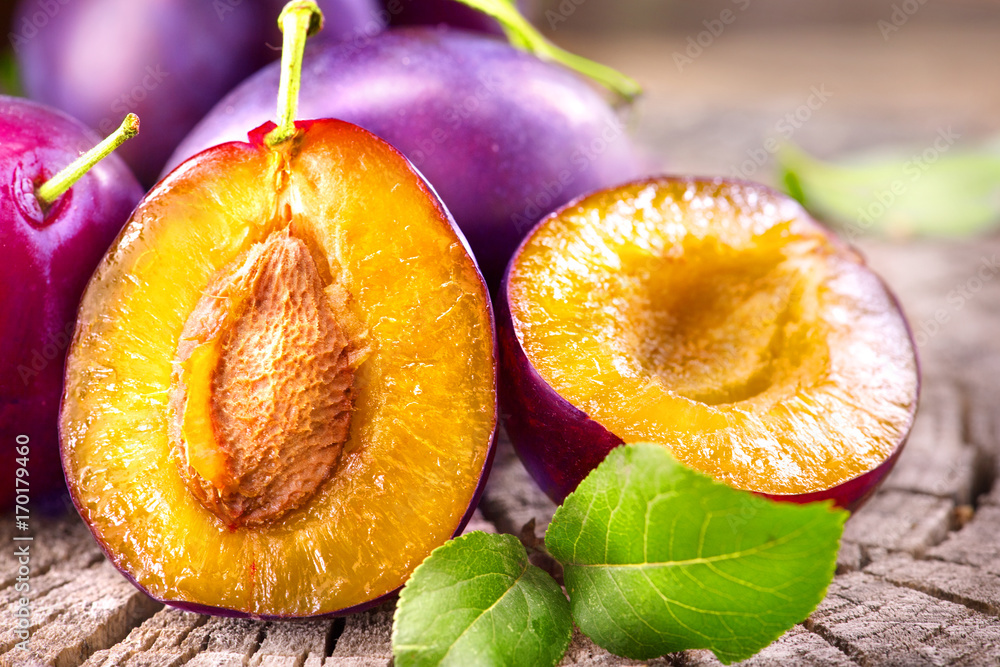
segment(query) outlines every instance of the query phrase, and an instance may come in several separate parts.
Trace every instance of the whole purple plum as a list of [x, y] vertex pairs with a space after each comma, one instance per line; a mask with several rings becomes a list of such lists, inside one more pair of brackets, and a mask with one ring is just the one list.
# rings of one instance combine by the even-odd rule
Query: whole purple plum
[[[636, 177], [643, 167], [617, 113], [590, 84], [574, 72], [518, 50], [492, 37], [439, 27], [390, 29], [364, 44], [317, 44], [306, 50], [299, 115], [303, 118], [340, 118], [370, 130], [402, 151], [438, 191], [466, 236], [491, 287], [495, 287], [512, 252], [533, 223], [550, 210], [580, 194]], [[208, 147], [244, 136], [247, 129], [273, 118], [279, 69], [276, 63], [251, 77], [222, 100], [180, 145], [168, 163], [168, 169]]]
[[[59, 456], [57, 425], [65, 353], [72, 335], [81, 294], [91, 274], [144, 192], [121, 158], [110, 155], [44, 210], [35, 195], [35, 188], [98, 143], [98, 138], [79, 122], [58, 111], [27, 100], [0, 96], [0, 255], [4, 259], [0, 264], [0, 454], [4, 470], [15, 470], [15, 447], [28, 446], [29, 496], [32, 505], [65, 492]], [[13, 473], [0, 488], [0, 511], [14, 505], [15, 489]]]
[[[136, 112], [142, 119], [147, 132], [122, 148], [122, 155], [145, 185], [150, 186], [178, 143], [213, 105], [235, 85], [281, 53], [276, 21], [284, 1], [204, 0], [93, 0], [66, 3], [53, 0], [21, 0], [12, 39], [18, 57], [25, 91], [31, 98], [62, 109], [104, 134], [111, 132], [125, 113]], [[320, 0], [328, 18], [327, 33], [332, 37], [350, 35], [356, 30], [377, 31], [385, 23], [376, 0]]]

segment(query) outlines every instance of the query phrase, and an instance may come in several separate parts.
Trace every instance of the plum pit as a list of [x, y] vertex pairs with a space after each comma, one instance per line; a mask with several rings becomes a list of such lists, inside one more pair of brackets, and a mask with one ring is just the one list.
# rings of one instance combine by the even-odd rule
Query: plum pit
[[185, 324], [177, 350], [171, 400], [171, 440], [180, 472], [189, 490], [201, 504], [230, 527], [270, 525], [306, 502], [332, 473], [349, 434], [354, 373], [350, 363], [350, 344], [326, 295], [317, 266], [304, 242], [284, 232], [275, 232], [219, 271]]

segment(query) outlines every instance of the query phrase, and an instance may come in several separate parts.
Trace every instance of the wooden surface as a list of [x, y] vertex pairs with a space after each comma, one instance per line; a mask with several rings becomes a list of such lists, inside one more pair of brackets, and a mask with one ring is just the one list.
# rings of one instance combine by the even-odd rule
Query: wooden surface
[[[1000, 249], [1000, 240], [971, 243], [868, 243], [863, 246], [871, 261], [897, 290], [917, 330], [943, 308], [950, 319], [920, 347], [924, 371], [924, 388], [920, 411], [909, 444], [879, 493], [848, 522], [835, 578], [825, 601], [807, 621], [747, 663], [755, 665], [815, 664], [1000, 665], [1000, 487], [994, 484], [1000, 447]], [[16, 639], [8, 622], [0, 623], [0, 662], [5, 665], [331, 665], [347, 667], [389, 664], [392, 605], [344, 619], [294, 622], [261, 622], [207, 617], [161, 607], [134, 589], [105, 560], [80, 521], [74, 516], [35, 524], [32, 567], [33, 632], [30, 655], [14, 648]], [[533, 518], [540, 534], [555, 507], [536, 489], [507, 443], [501, 443], [495, 467], [472, 529], [516, 532]], [[563, 664], [621, 665], [632, 664], [609, 655], [577, 635]], [[11, 619], [15, 601], [13, 548], [0, 551], [0, 607]], [[650, 664], [717, 665], [710, 653], [696, 651], [667, 657]], [[0, 520], [0, 543], [11, 544], [12, 517]], [[971, 297], [958, 308], [948, 295], [964, 288]], [[979, 275], [991, 276], [980, 284], [972, 280]], [[979, 270], [994, 265], [991, 274]]]
[[[921, 407], [909, 444], [880, 491], [847, 525], [835, 578], [824, 601], [808, 619], [745, 664], [756, 665], [1000, 665], [1000, 485], [994, 484], [1000, 455], [1000, 239], [959, 242], [862, 242], [862, 248], [899, 296], [917, 334], [925, 378]], [[161, 607], [134, 589], [106, 562], [76, 516], [34, 523], [31, 593], [34, 614], [30, 652], [19, 651], [10, 621], [15, 601], [13, 548], [0, 548], [0, 665], [264, 665], [361, 667], [391, 664], [389, 637], [393, 604], [343, 619], [291, 622], [262, 622], [208, 617]], [[657, 161], [676, 171], [724, 174], [759, 142], [778, 114], [801, 103], [796, 94], [805, 83], [867, 71], [856, 52], [836, 67], [813, 63], [809, 75], [791, 61], [767, 90], [755, 95], [740, 64], [791, 52], [796, 43], [823, 46], [823, 37], [751, 42], [735, 34], [698, 63], [705, 76], [682, 76], [670, 71], [671, 45], [587, 43], [589, 50], [653, 83], [635, 128]], [[916, 141], [940, 123], [955, 122], [967, 136], [997, 130], [996, 62], [986, 62], [981, 83], [961, 68], [965, 53], [943, 57], [952, 69], [937, 64], [940, 83], [954, 95], [939, 97], [926, 90], [910, 91], [910, 103], [893, 95], [877, 101], [880, 60], [868, 64], [867, 94], [846, 86], [794, 138], [827, 155], [886, 139]], [[472, 529], [517, 532], [533, 518], [540, 534], [555, 507], [533, 486], [508, 445], [501, 443], [496, 464]], [[563, 665], [628, 665], [576, 634]], [[996, 48], [1000, 33], [982, 30], [963, 37], [947, 33], [942, 40], [988, 51]], [[718, 665], [709, 652], [692, 651], [651, 661], [652, 665]], [[899, 61], [931, 62], [917, 42], [907, 48], [903, 39]], [[0, 544], [12, 545], [13, 517], [0, 517]], [[732, 72], [719, 74], [719, 60], [732, 50]], [[882, 45], [867, 44], [870, 62]], [[914, 103], [925, 104], [925, 113], [911, 113]], [[768, 180], [768, 165], [753, 177]], [[718, 91], [703, 80], [717, 81]]]

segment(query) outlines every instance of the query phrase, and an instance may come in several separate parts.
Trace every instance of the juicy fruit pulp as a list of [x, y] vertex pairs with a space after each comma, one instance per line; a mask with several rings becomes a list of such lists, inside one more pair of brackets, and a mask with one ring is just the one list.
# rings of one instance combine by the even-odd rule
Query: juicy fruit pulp
[[512, 261], [505, 288], [516, 341], [533, 369], [558, 394], [622, 441], [660, 441], [681, 461], [735, 487], [776, 495], [799, 495], [830, 489], [878, 467], [894, 452], [909, 430], [917, 397], [917, 366], [907, 327], [890, 293], [855, 253], [832, 238], [790, 200], [753, 184], [662, 179], [634, 184], [588, 197], [550, 217], [535, 229]]
[[116, 564], [150, 594], [178, 606], [219, 608], [260, 616], [301, 616], [337, 612], [372, 601], [400, 586], [418, 563], [462, 526], [486, 472], [496, 418], [493, 324], [484, 284], [467, 250], [436, 198], [399, 153], [362, 129], [337, 121], [298, 123], [299, 136], [272, 149], [262, 145], [263, 128], [247, 143], [228, 143], [199, 155], [157, 186], [138, 209], [87, 289], [69, 362], [61, 425], [65, 467], [77, 507]]

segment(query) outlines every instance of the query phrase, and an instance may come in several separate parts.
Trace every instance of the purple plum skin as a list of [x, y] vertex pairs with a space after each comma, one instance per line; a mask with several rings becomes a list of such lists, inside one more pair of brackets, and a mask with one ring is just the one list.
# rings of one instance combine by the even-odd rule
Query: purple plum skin
[[[633, 179], [645, 168], [615, 111], [595, 89], [576, 74], [560, 66], [544, 62], [492, 37], [440, 27], [390, 29], [365, 43], [318, 43], [307, 47], [303, 70], [299, 118], [340, 118], [366, 128], [395, 146], [419, 169], [441, 196], [468, 240], [491, 289], [496, 288], [508, 259], [532, 224], [550, 210], [583, 193]], [[275, 115], [279, 71], [276, 63], [257, 73], [224, 98], [180, 145], [168, 163], [168, 170], [208, 147], [238, 138]]]
[[[120, 149], [123, 157], [147, 187], [153, 184], [171, 152], [207, 111], [235, 85], [280, 54], [281, 40], [276, 21], [284, 2], [277, 0], [156, 0], [90, 0], [75, 2], [22, 0], [15, 23], [15, 46], [26, 93], [31, 98], [66, 111], [105, 136], [114, 130], [129, 111], [138, 114], [146, 131]], [[382, 26], [377, 0], [319, 0], [326, 11], [329, 35], [344, 35], [370, 25]]]
[[[59, 500], [65, 492], [57, 434], [58, 411], [62, 391], [64, 358], [73, 332], [78, 304], [87, 281], [144, 192], [122, 160], [113, 154], [101, 162], [56, 201], [44, 217], [33, 194], [35, 188], [99, 142], [99, 138], [79, 122], [58, 111], [27, 100], [0, 96], [0, 244], [3, 260], [0, 264], [0, 452], [5, 470], [14, 470], [15, 448], [17, 436], [29, 437], [30, 503]], [[0, 511], [13, 507], [14, 484], [0, 486]]]
[[[495, 300], [501, 373], [499, 387], [501, 421], [514, 448], [526, 469], [538, 485], [556, 504], [560, 504], [607, 455], [613, 448], [625, 444], [622, 440], [558, 393], [535, 369], [518, 339], [511, 314], [508, 287], [509, 270], [517, 261], [518, 254], [526, 241], [547, 219], [555, 217], [585, 197], [581, 197], [553, 212], [534, 227], [512, 257]], [[875, 468], [831, 488], [806, 494], [756, 494], [777, 501], [800, 503], [828, 501], [853, 513], [869, 499], [893, 468], [908, 439], [908, 430], [887, 458]], [[845, 245], [833, 233], [816, 223], [835, 245]], [[920, 392], [920, 360], [916, 357], [917, 363], [916, 397]], [[897, 297], [885, 286], [897, 310], [903, 312]], [[912, 332], [906, 322], [911, 347], [916, 351]], [[915, 400], [911, 409], [910, 424], [915, 416], [917, 405]], [[770, 190], [764, 186], [754, 184], [759, 189]]]
[[[324, 25], [323, 30], [309, 39], [317, 41], [345, 42], [371, 38], [386, 28], [391, 16], [378, 0], [315, 0], [324, 16]], [[288, 0], [265, 0], [263, 4], [267, 7], [264, 15], [268, 24], [269, 38], [264, 46], [269, 52], [265, 62], [279, 58], [282, 39], [276, 20]]]

